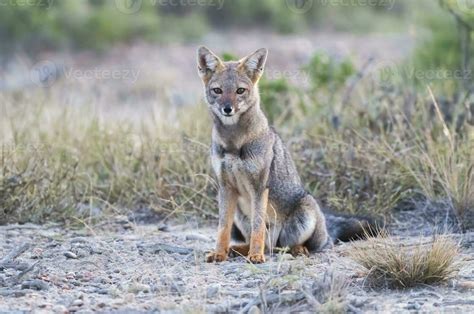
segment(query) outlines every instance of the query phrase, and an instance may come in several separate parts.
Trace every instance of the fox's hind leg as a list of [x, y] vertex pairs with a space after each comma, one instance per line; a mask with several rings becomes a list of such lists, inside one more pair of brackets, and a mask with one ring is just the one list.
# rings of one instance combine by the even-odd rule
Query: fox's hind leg
[[283, 224], [278, 241], [279, 246], [284, 247], [289, 247], [292, 255], [308, 255], [309, 251], [315, 251], [323, 247], [328, 241], [329, 237], [326, 228], [325, 220], [324, 216], [315, 200], [311, 195], [308, 194], [302, 198], [301, 198], [295, 209], [290, 214]]

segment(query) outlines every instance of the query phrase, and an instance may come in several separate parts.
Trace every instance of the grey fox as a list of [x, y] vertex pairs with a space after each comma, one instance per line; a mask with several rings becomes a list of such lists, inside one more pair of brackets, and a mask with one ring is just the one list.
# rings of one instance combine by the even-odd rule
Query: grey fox
[[[263, 48], [237, 61], [223, 62], [206, 47], [199, 47], [198, 52], [198, 72], [204, 84], [205, 96], [213, 122], [211, 154], [212, 166], [218, 181], [219, 224], [216, 249], [206, 256], [207, 263], [225, 261], [231, 252], [247, 256], [251, 263], [261, 263], [265, 261], [264, 252], [277, 247], [288, 247], [293, 255], [307, 255], [311, 252], [319, 251], [331, 245], [336, 239], [347, 240], [363, 236], [365, 228], [371, 227], [374, 223], [371, 219], [328, 214], [324, 215], [316, 201], [304, 188], [290, 154], [277, 133], [270, 125], [260, 106], [258, 82], [263, 72], [267, 56], [267, 50]], [[230, 246], [231, 239], [241, 244]]]

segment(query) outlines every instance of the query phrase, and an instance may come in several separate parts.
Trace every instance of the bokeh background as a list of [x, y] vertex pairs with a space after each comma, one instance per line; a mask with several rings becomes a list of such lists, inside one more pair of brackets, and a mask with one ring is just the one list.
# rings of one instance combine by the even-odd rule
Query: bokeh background
[[202, 86], [196, 72], [196, 47], [204, 44], [226, 60], [239, 58], [262, 46], [271, 51], [260, 89], [263, 109], [289, 145], [307, 188], [327, 207], [346, 212], [371, 212], [389, 218], [394, 211], [422, 210], [431, 217], [446, 217], [446, 211], [459, 228], [472, 228], [474, 202], [473, 137], [474, 114], [472, 44], [474, 21], [474, 3], [469, 0], [237, 0], [0, 0], [0, 203], [0, 223], [55, 220], [71, 224], [91, 223], [115, 214], [125, 214], [134, 219], [152, 221], [203, 219], [211, 222], [216, 216], [216, 183], [211, 173], [208, 158], [210, 123], [203, 100]]

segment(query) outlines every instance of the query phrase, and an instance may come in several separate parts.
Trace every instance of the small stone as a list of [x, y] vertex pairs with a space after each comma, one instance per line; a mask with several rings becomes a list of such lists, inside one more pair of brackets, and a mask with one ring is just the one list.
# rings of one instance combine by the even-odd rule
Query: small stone
[[73, 301], [71, 305], [77, 307], [79, 307], [83, 305], [84, 304], [83, 300], [79, 299], [77, 299]]
[[474, 289], [474, 281], [460, 281], [462, 282], [458, 282], [456, 288], [459, 290], [465, 291], [472, 290]]
[[24, 289], [42, 290], [46, 290], [48, 289], [48, 285], [44, 282], [40, 280], [26, 280], [28, 281], [24, 281], [21, 285], [21, 288]]
[[69, 313], [68, 309], [63, 305], [59, 304], [53, 307], [52, 311], [57, 314], [64, 314]]
[[251, 271], [247, 270], [248, 271], [244, 271], [241, 275], [240, 277], [245, 279], [246, 278], [252, 277], [253, 275], [253, 273]]
[[75, 253], [68, 251], [66, 252], [64, 252], [64, 256], [67, 258], [72, 259], [77, 259], [78, 257]]
[[200, 234], [196, 234], [194, 233], [192, 234], [187, 234], [185, 237], [186, 241], [187, 240], [195, 241], [194, 240], [205, 242], [211, 242], [212, 240], [210, 238]]
[[219, 291], [219, 286], [217, 285], [212, 285], [207, 288], [206, 295], [207, 298], [212, 298], [216, 297]]
[[416, 302], [408, 304], [406, 308], [409, 310], [418, 310], [422, 307], [421, 306], [418, 302]]
[[75, 279], [76, 276], [74, 272], [69, 272], [66, 274], [66, 278], [69, 279]]
[[257, 284], [257, 282], [255, 281], [249, 281], [247, 282], [246, 282], [244, 286], [247, 288], [252, 288], [256, 286]]
[[358, 298], [354, 298], [351, 302], [351, 303], [353, 306], [358, 308], [363, 306], [366, 303], [367, 299], [365, 298], [360, 297]]
[[140, 283], [135, 283], [131, 285], [130, 285], [128, 289], [129, 292], [133, 293], [137, 293], [142, 292], [146, 293], [150, 292], [151, 289], [149, 285]]
[[95, 288], [93, 292], [98, 294], [107, 295], [109, 293], [108, 289], [102, 288]]
[[129, 293], [125, 295], [124, 298], [125, 302], [130, 303], [134, 302], [135, 300], [135, 295], [133, 293]]
[[249, 309], [248, 314], [260, 314], [261, 312], [258, 306], [254, 305]]
[[168, 225], [162, 223], [160, 224], [159, 224], [157, 228], [159, 232], [160, 231], [165, 232], [169, 232], [170, 230]]
[[70, 240], [71, 244], [80, 243], [84, 243], [88, 242], [87, 238], [83, 237], [76, 237], [74, 238], [73, 238]]

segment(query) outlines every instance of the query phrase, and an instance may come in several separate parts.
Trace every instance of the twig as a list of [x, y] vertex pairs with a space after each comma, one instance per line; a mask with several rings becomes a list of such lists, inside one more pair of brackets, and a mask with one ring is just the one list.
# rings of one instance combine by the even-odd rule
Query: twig
[[21, 272], [17, 277], [16, 280], [17, 282], [26, 274], [34, 269], [35, 267], [40, 261], [36, 261], [38, 262], [34, 263], [26, 269]]
[[342, 105], [345, 106], [348, 102], [353, 91], [358, 82], [365, 76], [366, 71], [370, 65], [374, 60], [374, 58], [370, 57], [364, 64], [360, 70], [357, 73], [356, 77], [352, 80], [345, 93], [342, 101]]
[[0, 271], [2, 271], [6, 269], [14, 269], [18, 271], [22, 271], [28, 268], [29, 266], [29, 264], [25, 263], [21, 263], [13, 261], [11, 261], [6, 263], [0, 264]]
[[301, 293], [294, 293], [290, 295], [284, 295], [274, 294], [264, 295], [266, 296], [261, 295], [252, 301], [248, 302], [246, 305], [239, 313], [247, 313], [250, 309], [253, 306], [257, 306], [262, 304], [262, 299], [264, 299], [266, 303], [266, 308], [270, 304], [277, 303], [275, 302], [288, 303], [295, 303], [305, 299], [305, 295], [304, 294], [300, 292]]
[[25, 243], [15, 248], [3, 258], [0, 262], [0, 267], [4, 264], [6, 264], [12, 261], [23, 253], [30, 248], [30, 244], [29, 243]]
[[168, 253], [175, 253], [183, 255], [191, 254], [194, 250], [193, 249], [180, 247], [173, 246], [166, 244], [157, 244], [153, 246], [152, 245], [152, 249], [153, 253], [156, 253], [160, 251], [164, 251]]

